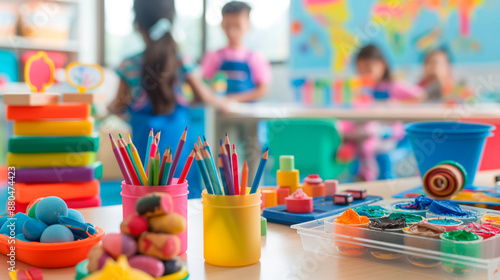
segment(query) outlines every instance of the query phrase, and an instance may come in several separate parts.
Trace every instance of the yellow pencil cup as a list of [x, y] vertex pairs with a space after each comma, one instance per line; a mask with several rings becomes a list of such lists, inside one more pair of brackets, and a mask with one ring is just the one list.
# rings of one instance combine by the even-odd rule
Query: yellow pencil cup
[[225, 196], [208, 194], [205, 189], [202, 194], [204, 231], [204, 257], [206, 262], [213, 265], [227, 267], [238, 267], [245, 266], [257, 263], [260, 259], [261, 253], [261, 225], [260, 212], [261, 198], [260, 190], [253, 194]]

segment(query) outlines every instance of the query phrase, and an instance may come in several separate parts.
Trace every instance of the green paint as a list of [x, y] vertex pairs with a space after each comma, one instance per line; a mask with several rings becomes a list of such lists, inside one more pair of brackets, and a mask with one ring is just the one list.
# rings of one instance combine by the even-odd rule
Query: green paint
[[450, 240], [459, 241], [472, 241], [479, 240], [479, 239], [478, 235], [475, 234], [465, 230], [458, 230], [454, 231], [451, 231], [443, 233], [443, 238]]
[[393, 213], [388, 216], [390, 219], [394, 219], [405, 218], [405, 220], [407, 224], [411, 224], [419, 222], [423, 220], [423, 217], [421, 216], [411, 214], [397, 213]]

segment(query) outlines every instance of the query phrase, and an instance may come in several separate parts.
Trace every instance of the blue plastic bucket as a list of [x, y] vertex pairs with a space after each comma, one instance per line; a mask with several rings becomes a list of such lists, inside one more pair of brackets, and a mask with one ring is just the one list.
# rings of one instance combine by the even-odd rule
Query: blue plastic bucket
[[463, 166], [467, 173], [467, 186], [471, 186], [480, 163], [484, 149], [486, 138], [493, 135], [494, 126], [486, 124], [474, 123], [452, 122], [420, 122], [406, 124], [406, 131], [414, 153], [421, 176], [425, 174], [427, 170], [432, 168], [441, 162], [449, 160], [457, 162]]

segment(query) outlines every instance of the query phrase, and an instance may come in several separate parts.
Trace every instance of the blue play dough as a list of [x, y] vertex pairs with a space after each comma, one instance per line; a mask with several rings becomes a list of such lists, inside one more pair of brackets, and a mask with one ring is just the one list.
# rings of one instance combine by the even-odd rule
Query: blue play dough
[[74, 209], [70, 209], [69, 208], [67, 217], [74, 220], [79, 222], [81, 223], [85, 223], [85, 220], [82, 214], [76, 210]]
[[48, 227], [44, 231], [41, 236], [40, 241], [42, 243], [56, 243], [69, 242], [74, 241], [74, 237], [72, 232], [66, 227], [62, 225], [56, 224], [58, 225], [52, 225]]
[[27, 239], [23, 233], [19, 233], [21, 234], [18, 234], [14, 237], [18, 240], [19, 240], [27, 242], [31, 242], [31, 241]]
[[65, 226], [70, 229], [70, 230], [74, 235], [75, 239], [78, 240], [84, 239], [97, 233], [97, 231], [92, 224], [88, 223], [82, 223], [73, 219], [66, 217], [62, 217], [58, 219], [60, 224]]
[[395, 205], [396, 210], [397, 209], [410, 210], [421, 210], [428, 209], [431, 204], [432, 204], [434, 200], [430, 198], [428, 198], [422, 195], [421, 195], [416, 198], [415, 198], [414, 202], [411, 202], [407, 204], [401, 204]]
[[475, 216], [475, 213], [466, 210], [461, 207], [457, 204], [453, 202], [449, 201], [434, 201], [430, 206], [429, 211], [435, 214], [440, 215], [450, 216], [461, 217], [466, 217]]
[[0, 233], [6, 235], [10, 235], [10, 232], [13, 228], [12, 224], [16, 225], [15, 226], [15, 235], [22, 233], [23, 233], [23, 228], [24, 224], [29, 218], [26, 214], [22, 213], [18, 213], [13, 216], [14, 217], [9, 217], [7, 220], [0, 229]]
[[0, 228], [2, 227], [9, 217], [7, 216], [4, 216], [0, 217]]
[[35, 210], [35, 214], [37, 218], [48, 225], [57, 224], [59, 217], [68, 215], [68, 208], [65, 202], [60, 198], [52, 196], [53, 197], [47, 197], [42, 199], [39, 201]]
[[31, 241], [39, 241], [41, 236], [43, 232], [48, 226], [44, 223], [35, 219], [31, 218], [29, 218], [25, 223], [23, 227], [23, 233], [26, 238], [27, 239]]

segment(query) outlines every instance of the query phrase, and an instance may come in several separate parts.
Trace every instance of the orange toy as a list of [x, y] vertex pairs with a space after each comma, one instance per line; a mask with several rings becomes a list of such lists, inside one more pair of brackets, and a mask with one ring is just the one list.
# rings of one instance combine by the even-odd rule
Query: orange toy
[[[16, 240], [15, 245], [15, 260], [23, 262], [30, 265], [42, 268], [61, 268], [74, 266], [86, 258], [88, 253], [93, 246], [99, 243], [104, 235], [104, 230], [98, 227], [95, 227], [98, 233], [85, 239], [71, 242], [57, 243], [26, 242], [20, 240]], [[7, 256], [9, 259], [10, 248], [9, 237], [5, 235], [0, 235], [0, 253]]]
[[57, 196], [64, 200], [68, 200], [89, 197], [93, 197], [99, 194], [99, 180], [93, 180], [93, 181], [81, 183], [69, 183], [47, 184], [32, 184], [16, 183], [16, 201], [20, 203], [28, 203], [33, 200], [40, 197]]
[[20, 121], [62, 119], [87, 119], [90, 115], [91, 112], [89, 104], [79, 104], [75, 103], [73, 104], [56, 104], [44, 106], [8, 106], [6, 112], [6, 116], [7, 120], [16, 121]]
[[277, 189], [274, 187], [268, 187], [266, 188], [260, 188], [261, 193], [264, 198], [263, 203], [265, 208], [277, 206]]
[[309, 196], [314, 197], [325, 196], [325, 185], [323, 184], [323, 180], [320, 178], [318, 174], [312, 174], [305, 178], [303, 187], [303, 191]]

